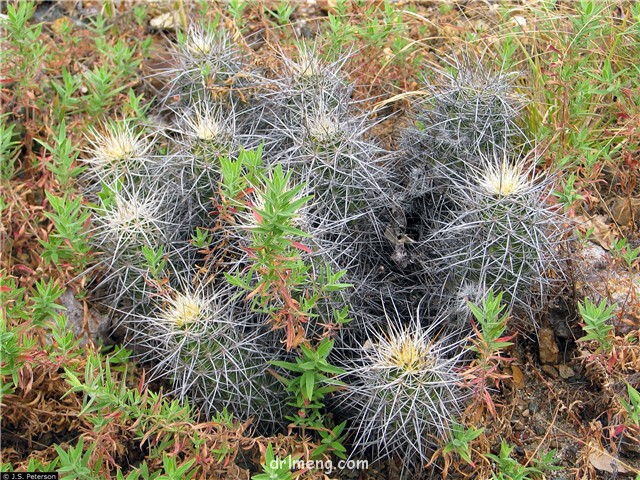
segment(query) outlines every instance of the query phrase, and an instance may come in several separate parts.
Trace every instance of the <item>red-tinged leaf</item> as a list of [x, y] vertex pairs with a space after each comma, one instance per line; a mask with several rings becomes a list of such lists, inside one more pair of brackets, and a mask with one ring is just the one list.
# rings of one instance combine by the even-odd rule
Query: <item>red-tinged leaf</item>
[[18, 385], [23, 391], [25, 395], [31, 391], [33, 384], [34, 377], [32, 368], [27, 365], [23, 365], [18, 372]]
[[552, 51], [556, 53], [561, 56], [562, 56], [562, 52], [561, 52], [556, 48], [552, 45], [548, 45], [547, 47], [547, 51]]
[[[138, 392], [142, 394], [144, 390], [145, 384], [145, 378], [146, 370], [143, 369], [142, 372], [138, 386]], [[145, 394], [146, 396], [146, 391]]]
[[616, 364], [617, 360], [617, 357], [615, 353], [613, 353], [607, 362], [607, 369], [608, 373], [611, 373]]
[[29, 274], [35, 274], [36, 272], [30, 268], [24, 265], [20, 264], [17, 265], [16, 264], [14, 268], [23, 271]]
[[279, 288], [278, 292], [282, 300], [287, 307], [286, 312], [289, 314], [302, 314], [297, 310], [298, 302], [292, 298], [291, 293], [287, 288]]
[[117, 419], [122, 417], [123, 413], [123, 411], [115, 411], [106, 415], [105, 418], [113, 419]]
[[0, 292], [10, 292], [13, 290], [9, 287], [5, 286], [0, 286]]
[[496, 416], [497, 412], [496, 412], [494, 404], [490, 395], [489, 391], [485, 389], [483, 393], [483, 394], [485, 401], [486, 406], [487, 405], [488, 409], [492, 416]]
[[623, 424], [621, 424], [614, 427], [612, 436], [615, 438], [619, 436], [625, 429], [625, 425]]
[[252, 209], [253, 214], [255, 218], [258, 223], [262, 223], [263, 222], [263, 218], [256, 209]]
[[287, 330], [286, 347], [286, 351], [290, 351], [293, 347], [295, 336], [295, 330], [292, 322], [290, 318], [287, 323], [286, 330]]
[[248, 254], [248, 255], [252, 255], [255, 256], [255, 249], [250, 247], [239, 246], [240, 250]]
[[307, 253], [311, 253], [313, 251], [308, 247], [299, 242], [295, 241], [291, 241], [291, 243], [294, 247], [299, 249]]
[[[98, 454], [96, 449], [92, 454], [90, 458], [94, 458], [98, 456], [100, 457], [104, 456], [109, 464], [116, 466], [116, 464], [115, 460], [111, 454], [110, 454], [102, 448], [100, 452]], [[111, 439], [111, 445], [115, 447], [115, 442]]]

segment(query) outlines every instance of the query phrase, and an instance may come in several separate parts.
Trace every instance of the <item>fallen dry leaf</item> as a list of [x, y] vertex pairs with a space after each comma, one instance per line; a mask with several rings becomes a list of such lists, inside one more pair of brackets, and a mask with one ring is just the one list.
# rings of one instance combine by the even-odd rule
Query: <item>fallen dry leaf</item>
[[640, 219], [640, 199], [629, 197], [614, 197], [608, 202], [608, 206], [611, 212], [612, 217], [619, 225], [626, 226], [631, 226]]
[[517, 389], [518, 388], [522, 388], [525, 386], [524, 375], [522, 371], [519, 367], [518, 367], [514, 365], [511, 366], [513, 382]]
[[614, 468], [617, 473], [628, 473], [633, 472], [621, 462], [606, 452], [602, 451], [592, 451], [589, 456], [589, 461], [593, 467], [600, 471], [605, 471], [609, 473], [614, 473]]
[[576, 218], [580, 224], [580, 225], [585, 231], [592, 230], [590, 240], [604, 248], [606, 250], [610, 250], [612, 246], [612, 242], [614, 235], [610, 226], [606, 222], [606, 217], [603, 215], [595, 215], [591, 217], [577, 216]]

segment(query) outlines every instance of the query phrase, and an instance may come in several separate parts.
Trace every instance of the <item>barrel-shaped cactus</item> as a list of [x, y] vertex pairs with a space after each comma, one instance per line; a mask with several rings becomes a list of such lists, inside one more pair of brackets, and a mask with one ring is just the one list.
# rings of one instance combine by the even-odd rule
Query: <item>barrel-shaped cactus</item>
[[179, 222], [185, 217], [180, 210], [180, 198], [173, 185], [152, 181], [148, 177], [141, 183], [138, 178], [124, 177], [111, 186], [104, 184], [97, 203], [94, 207], [93, 228], [90, 235], [100, 263], [104, 268], [104, 278], [102, 282], [114, 296], [116, 305], [122, 297], [139, 300], [139, 292], [145, 290], [145, 279], [149, 272], [148, 260], [145, 256], [145, 251], [161, 251], [177, 260], [180, 256], [180, 248], [175, 242], [181, 229]]
[[153, 361], [152, 371], [154, 378], [165, 377], [172, 381], [174, 394], [181, 399], [191, 398], [207, 414], [226, 409], [244, 420], [253, 418], [254, 424], [264, 427], [263, 431], [271, 430], [281, 423], [286, 395], [283, 385], [269, 372], [267, 367], [272, 354], [259, 339], [268, 333], [261, 325], [261, 319], [252, 314], [234, 289], [224, 285], [195, 288], [182, 285], [165, 291], [155, 300], [155, 306], [149, 314], [137, 316], [129, 322], [130, 334], [138, 346], [142, 347], [146, 357]]
[[232, 39], [229, 33], [215, 24], [194, 24], [184, 33], [178, 33], [178, 41], [167, 62], [169, 66], [163, 73], [168, 80], [165, 102], [169, 104], [177, 101], [185, 105], [193, 105], [202, 101], [227, 101], [250, 83], [250, 76], [247, 72], [247, 57], [242, 50]]
[[525, 105], [524, 97], [515, 92], [514, 82], [518, 74], [490, 70], [479, 61], [473, 62], [469, 59], [455, 61], [450, 71], [440, 71], [440, 83], [427, 86], [427, 94], [419, 105], [412, 125], [405, 133], [403, 140], [404, 149], [419, 163], [437, 161], [450, 163], [475, 162], [482, 156], [493, 155], [507, 148], [523, 135], [517, 121], [520, 113]]
[[343, 367], [346, 371], [344, 379], [348, 386], [340, 394], [340, 404], [352, 418], [353, 444], [355, 449], [372, 449], [376, 458], [398, 455], [408, 468], [418, 468], [428, 460], [428, 447], [434, 443], [437, 437], [446, 435], [451, 418], [459, 409], [463, 401], [463, 395], [457, 386], [460, 380], [457, 370], [460, 364], [460, 344], [446, 337], [437, 338], [437, 326], [426, 328], [422, 326], [418, 315], [407, 321], [388, 319], [387, 332], [370, 329], [368, 340], [344, 359]]
[[550, 202], [552, 176], [535, 174], [535, 157], [517, 158], [485, 159], [477, 166], [469, 167], [461, 173], [457, 169], [448, 175], [452, 185], [449, 195], [452, 207], [442, 218], [447, 218], [434, 231], [428, 242], [435, 253], [432, 267], [453, 277], [458, 285], [470, 282], [484, 292], [490, 289], [504, 292], [504, 299], [509, 305], [527, 313], [535, 313], [549, 295], [552, 282], [559, 277], [559, 258], [566, 228], [564, 219]]

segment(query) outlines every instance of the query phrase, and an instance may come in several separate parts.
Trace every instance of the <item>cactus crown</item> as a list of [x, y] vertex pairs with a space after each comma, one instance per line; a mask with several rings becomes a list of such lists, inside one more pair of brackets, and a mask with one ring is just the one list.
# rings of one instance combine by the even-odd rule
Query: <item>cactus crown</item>
[[141, 137], [141, 133], [134, 133], [133, 129], [125, 122], [121, 123], [111, 123], [104, 128], [104, 133], [92, 129], [90, 142], [91, 144], [90, 152], [93, 156], [90, 160], [94, 167], [105, 169], [116, 169], [123, 168], [125, 164], [134, 159], [144, 156], [148, 148], [147, 144]]
[[525, 190], [529, 183], [524, 167], [521, 163], [510, 164], [506, 159], [498, 164], [487, 162], [483, 170], [480, 174], [479, 184], [488, 194], [500, 197], [505, 197], [517, 194]]
[[395, 335], [389, 335], [385, 340], [378, 343], [375, 347], [383, 366], [395, 369], [402, 375], [412, 375], [432, 369], [434, 365], [434, 361], [431, 350], [431, 343], [424, 338], [420, 336], [419, 331], [412, 333], [403, 330]]
[[208, 310], [208, 302], [196, 295], [188, 294], [178, 293], [174, 298], [170, 299], [167, 308], [163, 310], [162, 317], [169, 325], [180, 329], [187, 328], [191, 325], [202, 321]]
[[195, 56], [205, 56], [211, 54], [217, 42], [217, 40], [214, 34], [204, 29], [196, 28], [191, 28], [188, 32], [184, 42], [184, 46], [188, 52]]
[[188, 124], [191, 129], [194, 136], [198, 139], [205, 142], [211, 142], [217, 140], [224, 132], [223, 128], [215, 117], [211, 112], [204, 112], [196, 111], [193, 120], [187, 120]]
[[104, 209], [104, 216], [107, 223], [114, 229], [121, 233], [126, 231], [137, 234], [143, 235], [148, 231], [148, 227], [157, 223], [158, 220], [155, 215], [156, 199], [150, 198], [143, 199], [138, 195], [126, 195], [121, 191], [114, 192], [113, 203]]

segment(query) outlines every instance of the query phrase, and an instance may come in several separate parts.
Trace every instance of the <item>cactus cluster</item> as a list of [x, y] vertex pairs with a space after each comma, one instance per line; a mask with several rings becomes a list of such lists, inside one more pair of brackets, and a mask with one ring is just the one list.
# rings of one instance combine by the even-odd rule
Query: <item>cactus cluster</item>
[[[308, 338], [324, 336], [334, 311], [348, 305], [353, 326], [337, 332], [335, 361], [343, 368], [346, 386], [333, 401], [336, 413], [350, 419], [354, 449], [372, 447], [378, 456], [401, 455], [409, 469], [425, 464], [432, 437], [446, 435], [450, 419], [464, 402], [457, 373], [465, 350], [461, 339], [468, 330], [468, 301], [479, 302], [490, 289], [502, 290], [511, 307], [534, 314], [550, 291], [549, 271], [557, 266], [557, 249], [562, 239], [561, 219], [546, 202], [552, 178], [535, 173], [535, 154], [522, 155], [516, 145], [524, 136], [516, 124], [523, 100], [513, 92], [512, 76], [461, 63], [438, 86], [427, 86], [428, 97], [418, 105], [395, 153], [383, 149], [370, 132], [377, 119], [353, 98], [353, 88], [339, 63], [326, 62], [312, 47], [301, 45], [294, 59], [280, 54], [280, 70], [261, 72], [251, 66], [250, 55], [219, 27], [191, 27], [170, 54], [174, 67], [166, 71], [166, 96], [162, 101], [170, 126], [145, 130], [126, 121], [114, 121], [92, 134], [87, 191], [95, 206], [93, 241], [103, 271], [99, 287], [127, 327], [132, 343], [153, 366], [154, 375], [170, 377], [176, 396], [196, 400], [205, 414], [225, 408], [269, 431], [285, 425], [286, 387], [269, 372], [270, 360], [292, 357], [269, 327], [265, 314], [251, 308], [239, 288], [239, 274], [265, 252], [272, 231], [259, 221], [266, 211], [258, 169], [285, 171], [299, 209], [289, 213], [283, 235], [301, 230], [309, 234], [304, 245], [295, 242], [318, 282], [326, 271], [342, 271], [351, 288], [314, 301], [318, 307], [305, 326]], [[267, 231], [260, 251], [248, 249], [253, 233]], [[259, 153], [245, 163], [236, 161], [247, 149], [261, 151], [264, 164], [259, 165]], [[284, 298], [278, 307], [297, 307], [291, 298]], [[276, 261], [285, 264], [291, 259], [282, 254]], [[258, 276], [269, 272], [253, 267]]]
[[154, 378], [167, 377], [173, 385], [173, 393], [180, 398], [195, 400], [205, 415], [226, 408], [244, 419], [254, 418], [256, 425], [265, 432], [281, 428], [286, 399], [283, 385], [267, 370], [277, 345], [270, 350], [264, 337], [271, 334], [262, 315], [250, 311], [241, 291], [227, 282], [220, 267], [229, 273], [241, 267], [247, 254], [243, 251], [242, 234], [233, 224], [221, 229], [220, 208], [221, 159], [236, 157], [244, 141], [235, 80], [246, 64], [240, 51], [222, 31], [198, 27], [181, 36], [173, 56], [175, 68], [168, 72], [167, 92], [163, 102], [171, 122], [166, 128], [136, 125], [126, 120], [112, 121], [90, 133], [90, 148], [85, 160], [89, 166], [85, 186], [94, 210], [91, 238], [99, 260], [100, 275], [96, 277], [96, 290], [126, 330], [128, 338], [144, 360], [149, 359]]
[[396, 222], [396, 230], [409, 238], [404, 266], [408, 265], [435, 292], [433, 306], [439, 316], [448, 314], [456, 328], [467, 324], [470, 313], [467, 308], [460, 308], [460, 300], [481, 300], [489, 290], [502, 291], [509, 307], [533, 321], [553, 291], [551, 278], [560, 277], [559, 251], [566, 235], [566, 221], [549, 200], [554, 179], [552, 175], [538, 173], [536, 153], [517, 124], [518, 114], [524, 107], [523, 97], [514, 92], [513, 81], [516, 75], [490, 71], [487, 67], [473, 66], [467, 61], [457, 63], [454, 73], [445, 74], [441, 85], [428, 87], [429, 95], [417, 108], [412, 123], [404, 130], [399, 168], [403, 172], [402, 187], [398, 195], [402, 222]]

